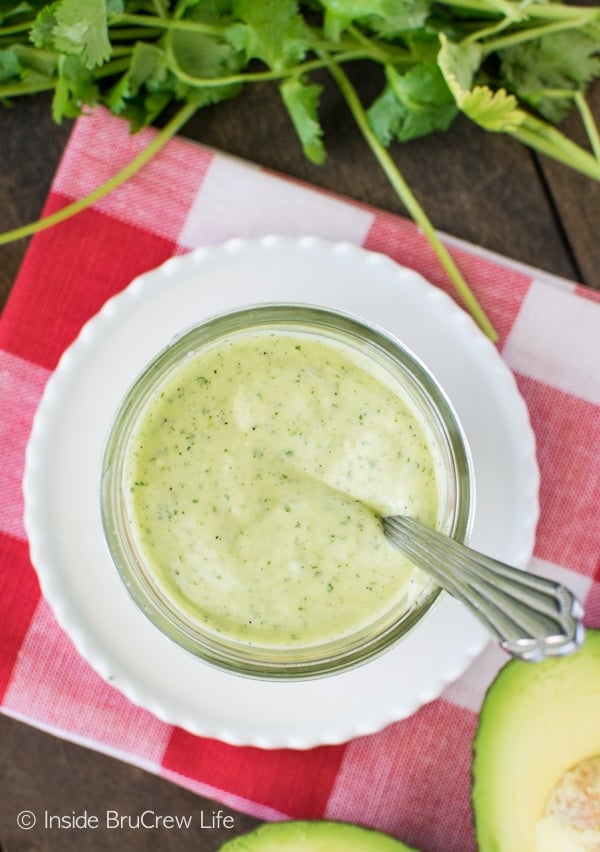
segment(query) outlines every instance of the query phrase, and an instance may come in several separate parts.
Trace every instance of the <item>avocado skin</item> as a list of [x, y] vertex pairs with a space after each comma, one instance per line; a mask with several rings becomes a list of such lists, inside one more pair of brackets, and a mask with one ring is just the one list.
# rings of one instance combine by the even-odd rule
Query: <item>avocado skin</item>
[[473, 745], [472, 780], [472, 805], [478, 852], [535, 852], [536, 824], [543, 814], [549, 794], [565, 772], [586, 758], [600, 753], [600, 630], [588, 629], [582, 647], [571, 656], [551, 658], [535, 663], [512, 660], [505, 664], [487, 691], [481, 710]]
[[265, 823], [250, 833], [229, 840], [220, 848], [220, 852], [419, 852], [408, 846], [390, 836], [369, 828], [353, 824], [327, 820], [292, 820], [280, 822]]

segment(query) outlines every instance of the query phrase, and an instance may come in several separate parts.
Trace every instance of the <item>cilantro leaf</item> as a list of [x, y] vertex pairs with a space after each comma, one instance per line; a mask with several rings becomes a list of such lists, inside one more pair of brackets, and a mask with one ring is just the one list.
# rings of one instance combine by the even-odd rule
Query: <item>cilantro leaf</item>
[[330, 38], [337, 40], [343, 31], [353, 23], [363, 23], [371, 30], [384, 38], [392, 38], [400, 33], [421, 28], [425, 25], [430, 9], [430, 0], [322, 0], [325, 11], [325, 31]]
[[[244, 25], [234, 20], [232, 12], [232, 3], [227, 0], [208, 0], [198, 3], [193, 0], [184, 0], [179, 9], [186, 13], [182, 20], [214, 26], [214, 31], [178, 30], [169, 32], [163, 40], [168, 58], [167, 64], [174, 77], [174, 98], [195, 103], [200, 108], [233, 97], [241, 91], [243, 85], [236, 83], [218, 82], [241, 70], [247, 62], [245, 48], [247, 33]], [[206, 82], [215, 78], [215, 86]]]
[[[10, 90], [12, 86], [21, 87], [29, 87], [33, 90], [46, 89], [53, 89], [56, 79], [57, 59], [55, 54], [45, 52], [41, 53], [29, 45], [17, 43], [10, 47], [0, 49], [0, 87]], [[8, 97], [0, 95], [2, 105], [9, 105], [11, 95], [10, 91]]]
[[55, 11], [58, 3], [56, 2], [47, 5], [42, 8], [38, 14], [31, 28], [29, 36], [32, 43], [38, 48], [50, 50], [54, 49], [53, 33], [56, 23]]
[[471, 88], [475, 74], [482, 61], [482, 51], [480, 46], [474, 43], [468, 44], [459, 44], [453, 43], [441, 32], [440, 37], [441, 46], [438, 55], [438, 64], [450, 89], [457, 98], [461, 92], [467, 91]]
[[102, 64], [111, 56], [111, 45], [108, 35], [106, 5], [104, 0], [61, 0], [53, 6], [55, 24], [52, 30], [52, 38], [56, 49], [60, 52], [81, 56], [83, 67], [90, 69]]
[[476, 86], [469, 92], [464, 94], [459, 101], [459, 106], [462, 111], [475, 122], [488, 131], [497, 132], [512, 131], [525, 121], [526, 114], [523, 110], [519, 109], [517, 100], [512, 94], [508, 94], [504, 89], [493, 91], [487, 86]]
[[448, 128], [458, 112], [455, 100], [447, 85], [439, 68], [436, 63], [424, 63], [415, 66], [402, 74], [389, 65], [386, 69], [387, 84], [383, 92], [368, 110], [370, 124], [382, 143], [386, 146], [394, 138], [401, 142], [420, 137], [436, 130], [444, 130]]
[[190, 76], [200, 78], [215, 78], [232, 73], [240, 69], [245, 61], [244, 55], [225, 40], [213, 35], [202, 33], [183, 31], [175, 31], [169, 38], [168, 42], [171, 54], [175, 60], [178, 67]]
[[234, 0], [233, 7], [237, 18], [247, 25], [246, 52], [247, 59], [258, 59], [274, 70], [281, 70], [292, 67], [300, 62], [306, 54], [310, 44], [310, 31], [304, 18], [298, 11], [298, 4], [293, 0]]
[[60, 124], [63, 117], [75, 118], [80, 115], [84, 106], [97, 103], [99, 94], [98, 89], [89, 70], [84, 66], [79, 57], [62, 55], [58, 60], [58, 75], [52, 105], [52, 113], [55, 121]]
[[17, 79], [20, 77], [21, 65], [17, 54], [13, 46], [13, 48], [0, 49], [0, 84], [12, 79]]
[[151, 91], [156, 91], [165, 86], [168, 76], [168, 70], [164, 51], [158, 46], [144, 42], [137, 42], [134, 47], [129, 68], [127, 74], [128, 83], [132, 94], [136, 94], [144, 84]]
[[246, 62], [245, 47], [247, 36], [246, 26], [234, 21], [231, 0], [181, 0], [175, 16], [180, 20], [215, 26], [215, 32], [198, 32], [190, 30], [181, 30], [170, 32], [167, 36], [168, 49], [175, 57], [177, 62], [188, 74], [202, 78], [228, 75], [240, 70]]
[[220, 23], [226, 18], [230, 19], [232, 12], [232, 0], [179, 0], [175, 7], [174, 18], [179, 19], [190, 17], [189, 12], [194, 20], [201, 20], [207, 23]]
[[299, 77], [295, 76], [289, 78], [281, 84], [280, 89], [282, 97], [301, 142], [304, 153], [311, 162], [321, 165], [325, 160], [326, 155], [322, 139], [323, 132], [318, 117], [318, 105], [322, 87], [315, 84], [308, 84]]
[[459, 45], [451, 43], [442, 33], [440, 37], [442, 46], [438, 58], [438, 64], [459, 109], [484, 129], [495, 132], [515, 130], [526, 119], [526, 113], [520, 109], [516, 98], [502, 89], [494, 91], [487, 86], [477, 85], [471, 88], [474, 74], [480, 63], [480, 49], [476, 44]]
[[588, 84], [600, 74], [600, 41], [583, 29], [553, 33], [523, 44], [513, 46], [500, 51], [502, 77], [510, 89], [531, 105], [542, 115], [557, 124], [572, 107], [572, 99], [568, 97], [553, 97], [552, 90], [584, 91]]
[[167, 65], [164, 51], [155, 45], [144, 42], [138, 42], [134, 46], [129, 67], [125, 73], [104, 98], [104, 102], [114, 114], [128, 117], [133, 128], [137, 129], [148, 124], [158, 115], [156, 97], [152, 101], [153, 108], [149, 109], [142, 89], [154, 95], [162, 89], [167, 90], [169, 100], [174, 88]]

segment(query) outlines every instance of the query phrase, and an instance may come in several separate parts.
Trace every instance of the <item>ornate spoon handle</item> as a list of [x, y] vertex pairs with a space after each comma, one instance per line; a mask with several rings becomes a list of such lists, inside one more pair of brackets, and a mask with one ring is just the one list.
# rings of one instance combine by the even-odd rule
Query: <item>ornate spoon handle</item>
[[420, 568], [431, 576], [447, 591], [468, 607], [499, 640], [501, 647], [513, 656], [529, 661], [535, 661], [551, 656], [566, 655], [576, 650], [583, 641], [584, 629], [582, 623], [583, 609], [580, 603], [566, 587], [558, 583], [517, 569], [479, 553], [439, 532], [432, 530], [414, 519], [403, 516], [390, 516], [382, 519], [385, 535]]

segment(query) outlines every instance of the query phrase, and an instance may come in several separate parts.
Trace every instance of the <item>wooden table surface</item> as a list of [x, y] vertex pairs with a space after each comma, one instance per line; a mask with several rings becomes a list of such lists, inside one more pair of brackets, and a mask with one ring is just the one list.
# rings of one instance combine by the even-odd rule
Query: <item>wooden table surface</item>
[[[249, 830], [258, 821], [200, 797], [140, 770], [42, 732], [0, 715], [0, 852], [97, 850], [216, 850], [226, 839]], [[485, 133], [465, 120], [457, 120], [449, 131], [391, 149], [411, 187], [438, 229], [556, 274], [572, 278], [600, 290], [600, 185], [531, 153], [504, 136]], [[304, 161], [275, 88], [266, 85], [248, 89], [240, 98], [197, 113], [182, 134], [265, 166], [395, 212], [404, 212], [366, 147], [340, 99], [326, 80], [323, 114], [329, 161], [321, 168]], [[69, 121], [58, 127], [51, 122], [48, 96], [36, 96], [0, 110], [0, 233], [38, 217], [70, 130]], [[38, 814], [104, 813], [111, 808], [132, 816], [151, 809], [159, 813], [194, 817], [189, 831], [145, 830], [19, 830], [16, 815], [25, 808]], [[27, 247], [26, 240], [0, 247], [0, 295], [7, 297]], [[367, 98], [373, 82], [364, 68], [356, 71], [356, 84]], [[233, 828], [210, 828], [220, 810], [232, 818]], [[574, 137], [584, 138], [575, 115], [564, 125]], [[592, 91], [593, 114], [600, 117], [600, 86]]]

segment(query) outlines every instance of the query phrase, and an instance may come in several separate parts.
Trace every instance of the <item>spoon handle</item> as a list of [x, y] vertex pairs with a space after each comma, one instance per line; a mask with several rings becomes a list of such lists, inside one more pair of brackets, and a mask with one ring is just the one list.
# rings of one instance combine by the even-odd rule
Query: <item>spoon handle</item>
[[568, 588], [559, 583], [519, 570], [469, 548], [411, 518], [403, 516], [390, 516], [383, 519], [384, 532], [391, 542], [396, 546], [420, 568], [435, 579], [442, 587], [468, 607], [499, 640], [501, 647], [513, 656], [529, 661], [537, 661], [545, 657], [565, 655], [574, 652], [583, 642], [584, 630], [582, 623], [583, 608]]

